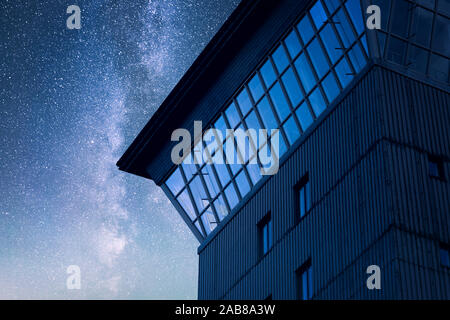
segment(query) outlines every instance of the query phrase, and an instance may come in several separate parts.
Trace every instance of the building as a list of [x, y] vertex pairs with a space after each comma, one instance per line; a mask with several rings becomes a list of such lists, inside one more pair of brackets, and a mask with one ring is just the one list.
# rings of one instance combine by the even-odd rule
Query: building
[[[450, 299], [449, 245], [450, 241], [450, 191], [448, 182], [450, 171], [449, 27], [450, 7], [448, 1], [360, 0], [243, 0], [170, 94], [117, 164], [120, 169], [153, 180], [161, 187], [199, 241], [199, 299]], [[171, 141], [172, 132], [178, 128], [185, 128], [194, 135], [194, 121], [202, 121], [203, 128], [279, 129], [279, 158], [279, 172], [274, 175], [261, 175], [260, 162], [243, 165], [198, 163], [175, 165], [170, 155], [177, 141]], [[369, 30], [366, 25], [368, 5], [378, 5], [381, 10], [381, 29]], [[372, 265], [380, 266], [380, 289], [369, 289], [367, 268]], [[212, 146], [206, 142], [195, 140], [194, 154]]]

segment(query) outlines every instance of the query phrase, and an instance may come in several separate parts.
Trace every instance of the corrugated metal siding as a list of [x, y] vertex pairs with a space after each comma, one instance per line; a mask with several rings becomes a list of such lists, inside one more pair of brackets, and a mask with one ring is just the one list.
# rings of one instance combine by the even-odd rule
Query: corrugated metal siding
[[[429, 178], [426, 151], [449, 156], [448, 109], [449, 94], [409, 79], [380, 67], [374, 67], [349, 93], [285, 162], [278, 173], [267, 182], [200, 253], [200, 268], [199, 299], [264, 299], [270, 294], [276, 299], [295, 299], [295, 270], [311, 256], [314, 279], [314, 298], [322, 299], [343, 298], [387, 298], [436, 297], [447, 298], [444, 285], [449, 282], [449, 272], [436, 265], [426, 264], [417, 257], [424, 254], [436, 263], [439, 241], [449, 242], [449, 196], [448, 183]], [[309, 172], [313, 206], [311, 211], [299, 224], [295, 226], [293, 187], [306, 172]], [[257, 223], [270, 209], [274, 223], [274, 247], [262, 260], [258, 262]], [[366, 269], [369, 264], [378, 264], [382, 269], [382, 291], [370, 291], [365, 287]], [[433, 288], [419, 293], [423, 281], [429, 281]], [[417, 246], [420, 241], [427, 244], [428, 250]], [[409, 234], [415, 234], [409, 241], [405, 241]], [[411, 274], [415, 270], [420, 270], [420, 275]], [[446, 172], [450, 169], [447, 161]]]

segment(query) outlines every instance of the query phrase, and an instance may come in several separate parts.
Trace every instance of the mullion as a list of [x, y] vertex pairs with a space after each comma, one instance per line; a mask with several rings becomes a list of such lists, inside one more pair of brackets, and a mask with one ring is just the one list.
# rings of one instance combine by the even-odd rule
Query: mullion
[[[184, 171], [181, 165], [178, 167], [180, 168], [180, 172], [186, 184], [186, 190], [188, 191], [188, 195], [190, 199], [192, 205], [194, 209], [196, 216], [196, 220], [195, 218], [193, 222], [195, 222], [197, 219], [198, 221], [200, 217], [199, 213], [201, 211], [197, 208], [197, 204], [195, 203], [193, 195], [191, 189], [188, 184], [187, 181]], [[203, 221], [199, 221], [199, 224], [202, 230], [206, 237], [207, 234], [202, 222]]]
[[[263, 81], [262, 85], [265, 90], [267, 98], [267, 100], [277, 123], [278, 124], [278, 128], [282, 135], [282, 137], [286, 145], [289, 145], [289, 143], [286, 135], [282, 129], [281, 126], [281, 121], [278, 115], [278, 113], [267, 88], [266, 87], [265, 83]], [[269, 56], [268, 60], [271, 64], [276, 76], [277, 77], [276, 69], [277, 70], [272, 58]], [[280, 81], [280, 80], [281, 79], [277, 78], [274, 82], [271, 87], [275, 86], [276, 83]]]

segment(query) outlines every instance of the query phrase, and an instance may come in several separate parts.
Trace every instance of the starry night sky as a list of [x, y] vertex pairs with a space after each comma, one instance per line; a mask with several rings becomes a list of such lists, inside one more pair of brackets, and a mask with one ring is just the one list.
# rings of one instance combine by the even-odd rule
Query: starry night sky
[[[240, 0], [90, 0], [76, 1], [0, 0], [0, 299], [78, 299], [127, 298], [144, 299], [193, 299], [197, 298], [198, 243], [161, 191], [151, 181], [118, 171], [115, 163], [204, 47], [238, 4]], [[81, 290], [66, 289], [66, 267], [77, 264], [81, 269]], [[81, 30], [66, 29], [67, 7], [74, 4], [81, 7]]]

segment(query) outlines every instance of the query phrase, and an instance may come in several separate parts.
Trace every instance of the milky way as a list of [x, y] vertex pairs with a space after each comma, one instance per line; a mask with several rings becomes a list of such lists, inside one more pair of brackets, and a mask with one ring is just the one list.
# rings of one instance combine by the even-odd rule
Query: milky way
[[[193, 61], [239, 2], [235, 0], [120, 1], [116, 0], [82, 1], [31, 1], [2, 0], [0, 7], [0, 241], [0, 298], [77, 298], [120, 298], [155, 299], [196, 298], [198, 259], [196, 252], [198, 243], [163, 194], [152, 182], [118, 171], [115, 163]], [[66, 7], [75, 3], [81, 7], [81, 30], [66, 29]], [[81, 290], [66, 289], [66, 270], [69, 265], [79, 265], [81, 272]]]

